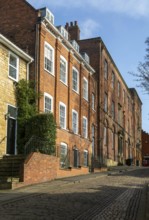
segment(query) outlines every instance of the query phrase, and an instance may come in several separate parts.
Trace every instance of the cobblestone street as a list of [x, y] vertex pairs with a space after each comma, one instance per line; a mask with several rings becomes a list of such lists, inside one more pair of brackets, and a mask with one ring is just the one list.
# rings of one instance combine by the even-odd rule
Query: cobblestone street
[[149, 181], [149, 168], [136, 168], [138, 169], [127, 172], [112, 172], [108, 173], [92, 174], [85, 176], [67, 178], [37, 185], [32, 186], [12, 191], [0, 191], [0, 219], [3, 220], [11, 219], [16, 220], [25, 220], [29, 219], [32, 220], [36, 219], [49, 220], [67, 220], [107, 220], [144, 220], [144, 214], [146, 201], [147, 185]]

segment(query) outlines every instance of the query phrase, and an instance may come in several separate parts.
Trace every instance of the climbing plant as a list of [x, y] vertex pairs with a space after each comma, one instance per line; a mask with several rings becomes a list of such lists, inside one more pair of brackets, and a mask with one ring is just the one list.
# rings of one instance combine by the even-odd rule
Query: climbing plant
[[[46, 152], [53, 153], [54, 153], [55, 147], [56, 131], [56, 127], [54, 118], [52, 113], [38, 114], [37, 108], [36, 105], [36, 100], [42, 96], [42, 95], [37, 93], [34, 88], [35, 88], [35, 86], [34, 82], [30, 82], [23, 79], [16, 84], [16, 98], [18, 110], [18, 127], [17, 132], [18, 130], [17, 139], [18, 153], [24, 153], [24, 147], [31, 137], [36, 136], [41, 138], [46, 141], [46, 146], [50, 149]], [[40, 151], [42, 151], [41, 148], [41, 144], [40, 147]]]

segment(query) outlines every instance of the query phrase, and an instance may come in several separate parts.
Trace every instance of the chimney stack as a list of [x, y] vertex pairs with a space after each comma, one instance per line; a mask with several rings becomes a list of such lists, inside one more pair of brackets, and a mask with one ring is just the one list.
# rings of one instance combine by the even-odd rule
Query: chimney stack
[[78, 22], [76, 21], [72, 22], [70, 22], [70, 26], [68, 22], [66, 23], [65, 28], [68, 32], [70, 37], [70, 40], [75, 40], [76, 41], [80, 40], [80, 29], [78, 25]]

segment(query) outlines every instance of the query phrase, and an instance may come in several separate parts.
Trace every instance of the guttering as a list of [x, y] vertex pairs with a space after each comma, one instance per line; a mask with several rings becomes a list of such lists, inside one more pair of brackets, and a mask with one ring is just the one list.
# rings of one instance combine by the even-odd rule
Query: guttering
[[0, 43], [1, 43], [11, 50], [12, 51], [17, 55], [22, 58], [29, 63], [33, 62], [34, 59], [30, 56], [17, 46], [1, 34], [0, 35]]

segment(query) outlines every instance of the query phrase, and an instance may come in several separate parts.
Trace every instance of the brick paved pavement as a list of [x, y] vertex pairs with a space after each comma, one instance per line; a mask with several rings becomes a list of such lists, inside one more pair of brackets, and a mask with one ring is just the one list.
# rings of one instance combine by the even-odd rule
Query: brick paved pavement
[[149, 168], [139, 168], [139, 169], [127, 172], [110, 172], [110, 175], [105, 174], [92, 174], [85, 176], [67, 178], [50, 182], [23, 188], [18, 190], [10, 191], [0, 191], [0, 220], [35, 220], [83, 220], [144, 220], [144, 206], [140, 204], [140, 200], [146, 192], [145, 190], [145, 186], [149, 181]]

